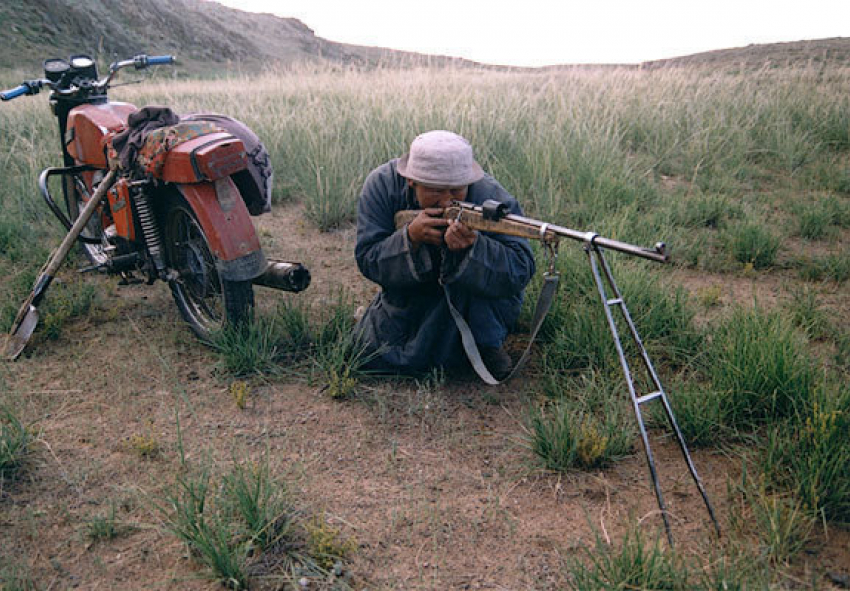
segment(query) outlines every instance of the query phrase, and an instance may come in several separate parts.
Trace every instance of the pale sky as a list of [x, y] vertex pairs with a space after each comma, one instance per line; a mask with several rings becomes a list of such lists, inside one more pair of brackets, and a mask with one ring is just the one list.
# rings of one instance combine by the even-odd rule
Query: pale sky
[[333, 41], [460, 57], [491, 64], [534, 66], [575, 63], [634, 63], [756, 43], [763, 43], [850, 36], [850, 0], [410, 0], [216, 0], [220, 3], [243, 10], [299, 18], [320, 37]]

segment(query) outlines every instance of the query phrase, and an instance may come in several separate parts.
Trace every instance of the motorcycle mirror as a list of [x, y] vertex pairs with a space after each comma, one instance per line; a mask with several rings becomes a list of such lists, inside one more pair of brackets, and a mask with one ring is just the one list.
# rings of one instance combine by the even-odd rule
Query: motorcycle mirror
[[63, 75], [69, 70], [71, 66], [66, 60], [59, 58], [51, 58], [43, 61], [43, 66], [46, 78], [52, 82], [55, 83], [59, 82]]

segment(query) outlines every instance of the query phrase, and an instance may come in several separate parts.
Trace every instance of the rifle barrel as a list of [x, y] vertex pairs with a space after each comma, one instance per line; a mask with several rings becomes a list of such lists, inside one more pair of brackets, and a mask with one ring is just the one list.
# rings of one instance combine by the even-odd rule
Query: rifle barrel
[[600, 236], [594, 232], [583, 232], [561, 226], [514, 214], [506, 214], [503, 219], [536, 227], [541, 229], [545, 228], [544, 232], [551, 232], [557, 235], [590, 244], [659, 262], [668, 262], [669, 258], [665, 243], [659, 242], [651, 249]]

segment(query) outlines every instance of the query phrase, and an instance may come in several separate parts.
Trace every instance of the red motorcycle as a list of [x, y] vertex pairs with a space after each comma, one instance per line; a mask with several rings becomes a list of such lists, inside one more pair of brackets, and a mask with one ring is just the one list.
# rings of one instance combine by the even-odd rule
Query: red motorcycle
[[[64, 166], [45, 169], [38, 178], [40, 191], [51, 210], [69, 231], [58, 248], [52, 254], [18, 314], [7, 341], [6, 356], [14, 359], [20, 355], [38, 323], [37, 307], [71, 247], [78, 241], [91, 265], [82, 270], [120, 275], [122, 283], [135, 283], [162, 280], [168, 283], [181, 315], [199, 338], [206, 340], [225, 324], [242, 322], [252, 315], [255, 284], [298, 293], [310, 284], [310, 272], [301, 264], [266, 260], [250, 217], [270, 210], [272, 173], [265, 148], [253, 132], [238, 121], [219, 115], [198, 114], [179, 118], [164, 106], [138, 109], [131, 104], [110, 101], [106, 93], [119, 70], [132, 66], [137, 70], [175, 62], [172, 56], [139, 56], [111, 64], [108, 75], [99, 80], [96, 64], [89, 56], [77, 55], [68, 59], [46, 59], [43, 79], [24, 81], [20, 86], [0, 94], [3, 102], [50, 88], [50, 106], [58, 121]], [[50, 193], [50, 178], [61, 178], [64, 209]]]

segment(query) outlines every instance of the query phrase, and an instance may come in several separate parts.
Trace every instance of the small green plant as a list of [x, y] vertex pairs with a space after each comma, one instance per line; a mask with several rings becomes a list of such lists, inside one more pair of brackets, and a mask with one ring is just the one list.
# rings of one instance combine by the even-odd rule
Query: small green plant
[[367, 373], [361, 368], [370, 361], [376, 354], [360, 341], [353, 332], [354, 320], [354, 307], [352, 301], [341, 292], [335, 304], [326, 309], [318, 327], [314, 331], [315, 335], [313, 348], [310, 353], [312, 379], [322, 384], [322, 389], [330, 398], [338, 399], [347, 397], [355, 393], [360, 381]]
[[850, 279], [850, 253], [846, 252], [834, 254], [828, 254], [821, 257], [803, 257], [797, 263], [801, 279], [814, 282], [826, 280], [833, 281], [837, 283], [843, 283]]
[[4, 563], [0, 563], [0, 588], [4, 591], [38, 591], [40, 587], [30, 574], [25, 566], [9, 562]]
[[355, 393], [361, 378], [365, 376], [365, 371], [361, 369], [362, 365], [368, 361], [371, 355], [363, 344], [358, 341], [354, 336], [349, 334], [339, 335], [337, 341], [327, 341], [318, 347], [312, 354], [313, 370], [313, 379], [323, 384], [322, 389], [330, 398], [339, 399], [347, 397]]
[[828, 235], [833, 217], [830, 211], [822, 207], [805, 207], [798, 212], [796, 218], [796, 233], [804, 239], [813, 240], [820, 240]]
[[335, 565], [349, 558], [357, 548], [357, 542], [350, 538], [344, 538], [338, 528], [332, 526], [323, 515], [318, 515], [309, 521], [306, 527], [307, 538], [306, 543], [307, 551], [319, 568], [328, 571], [332, 569]]
[[754, 517], [764, 555], [771, 564], [785, 564], [801, 553], [812, 541], [816, 523], [816, 519], [812, 512], [805, 507], [802, 502], [788, 495], [769, 494], [762, 490], [757, 493], [753, 502]]
[[7, 479], [12, 479], [19, 473], [32, 453], [32, 445], [35, 439], [32, 429], [24, 424], [10, 408], [0, 406], [0, 483]]
[[721, 285], [717, 284], [713, 284], [713, 285], [701, 288], [697, 290], [697, 298], [701, 305], [706, 308], [714, 307], [720, 304], [723, 291]]
[[291, 535], [296, 512], [290, 501], [288, 493], [282, 482], [272, 479], [267, 463], [242, 463], [236, 462], [228, 475], [224, 476], [224, 491], [226, 503], [241, 520], [245, 527], [245, 536], [262, 551]]
[[[674, 387], [667, 393], [676, 421], [685, 440], [692, 447], [715, 446], [730, 435], [727, 425], [727, 415], [730, 395], [726, 392], [712, 390], [710, 386], [697, 384], [683, 384], [678, 387]], [[659, 404], [653, 408], [653, 420], [659, 424], [666, 425], [667, 421], [663, 414], [663, 407]]]
[[212, 345], [219, 355], [219, 365], [226, 373], [236, 376], [241, 376], [253, 374], [272, 373], [278, 370], [277, 362], [280, 358], [279, 341], [279, 332], [274, 319], [267, 319], [263, 317], [259, 317], [251, 321], [239, 324], [226, 326], [212, 337]]
[[282, 482], [271, 477], [267, 463], [237, 463], [221, 478], [222, 486], [216, 487], [210, 486], [213, 478], [208, 470], [194, 471], [188, 470], [179, 476], [174, 484], [166, 491], [164, 503], [156, 507], [165, 520], [166, 527], [188, 546], [196, 558], [212, 572], [214, 579], [231, 589], [248, 589], [251, 574], [256, 572], [254, 565], [262, 561], [265, 552], [274, 550], [276, 562], [295, 564], [299, 557], [294, 539], [294, 530], [298, 515]]
[[831, 332], [829, 319], [821, 307], [816, 292], [806, 285], [801, 288], [793, 290], [791, 294], [791, 300], [785, 305], [793, 323], [804, 331], [810, 339], [823, 339], [829, 337]]
[[126, 441], [126, 447], [129, 452], [146, 459], [152, 459], [158, 457], [162, 451], [162, 447], [159, 438], [155, 432], [151, 421], [147, 421], [147, 433], [135, 433], [129, 436]]
[[582, 547], [582, 556], [568, 559], [567, 568], [571, 576], [570, 587], [577, 590], [604, 590], [617, 591], [629, 589], [650, 589], [683, 591], [694, 588], [692, 584], [689, 569], [682, 559], [671, 550], [665, 550], [660, 539], [653, 542], [648, 541], [645, 534], [633, 525], [626, 533], [618, 547], [605, 543], [597, 533], [594, 548]]
[[212, 571], [214, 578], [230, 589], [247, 589], [248, 579], [246, 570], [248, 559], [248, 541], [236, 536], [236, 528], [218, 511], [210, 487], [210, 478], [208, 472], [204, 471], [199, 474], [185, 474], [180, 476], [165, 498], [165, 506], [159, 508], [166, 520], [166, 527], [186, 544], [196, 558]]
[[108, 541], [118, 537], [131, 528], [121, 523], [116, 516], [116, 508], [114, 503], [111, 503], [109, 509], [104, 513], [97, 514], [91, 516], [85, 526], [84, 532], [87, 539], [94, 543], [101, 541]]
[[528, 429], [529, 447], [547, 470], [564, 471], [603, 467], [631, 452], [633, 430], [625, 427], [621, 420], [608, 417], [603, 420], [598, 418], [593, 414], [579, 409], [565, 400], [531, 412]]
[[728, 230], [726, 236], [727, 247], [734, 260], [746, 265], [752, 265], [752, 269], [761, 270], [771, 267], [775, 264], [778, 251], [781, 245], [781, 240], [773, 234], [761, 224], [750, 222], [736, 225]]
[[246, 408], [248, 399], [251, 393], [251, 387], [249, 383], [243, 380], [235, 380], [229, 385], [228, 389], [238, 409], [243, 410]]
[[737, 218], [741, 216], [740, 208], [734, 207], [727, 197], [713, 195], [706, 195], [695, 198], [681, 201], [676, 207], [673, 218], [674, 222], [689, 228], [720, 228], [726, 219]]
[[63, 329], [71, 319], [88, 314], [96, 298], [96, 292], [93, 285], [83, 283], [79, 281], [69, 283], [59, 282], [52, 285], [44, 306], [42, 319], [40, 323], [40, 331], [49, 339], [55, 339], [59, 337]]
[[841, 523], [850, 523], [850, 448], [847, 444], [847, 435], [850, 431], [850, 389], [845, 386], [823, 384], [817, 390], [812, 403], [798, 411], [791, 422], [777, 425], [768, 432], [764, 453], [759, 462], [764, 477], [774, 488], [790, 491], [796, 499], [800, 499], [806, 509], [822, 515], [826, 518]]
[[816, 383], [816, 367], [807, 344], [784, 315], [756, 307], [752, 309], [736, 308], [728, 318], [715, 328], [706, 356], [706, 369], [715, 390], [728, 393], [729, 408], [725, 415], [728, 419], [730, 428], [750, 428], [770, 420], [791, 416], [798, 410], [809, 406]]

